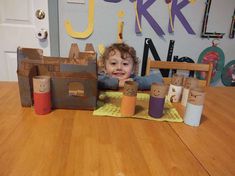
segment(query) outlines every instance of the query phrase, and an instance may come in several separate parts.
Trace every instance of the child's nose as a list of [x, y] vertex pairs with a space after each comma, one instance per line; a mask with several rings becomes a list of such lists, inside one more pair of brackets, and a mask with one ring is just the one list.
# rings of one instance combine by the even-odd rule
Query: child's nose
[[118, 64], [117, 67], [118, 70], [122, 70], [122, 65], [120, 64]]

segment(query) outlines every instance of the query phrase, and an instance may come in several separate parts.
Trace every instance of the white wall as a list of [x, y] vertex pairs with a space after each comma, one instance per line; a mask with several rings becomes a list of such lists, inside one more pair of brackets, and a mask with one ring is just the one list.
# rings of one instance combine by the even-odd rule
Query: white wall
[[[124, 23], [124, 31], [123, 36], [125, 42], [135, 47], [135, 48], [140, 59], [142, 59], [145, 38], [151, 38], [162, 60], [166, 60], [169, 42], [171, 40], [175, 40], [175, 45], [173, 55], [176, 55], [180, 57], [186, 56], [192, 58], [196, 63], [201, 52], [206, 48], [211, 46], [212, 39], [204, 39], [200, 37], [205, 7], [206, 0], [196, 0], [195, 4], [190, 4], [183, 8], [182, 12], [185, 17], [196, 34], [197, 35], [189, 35], [176, 16], [175, 23], [175, 30], [173, 34], [169, 34], [167, 29], [169, 17], [167, 7], [164, 0], [156, 0], [152, 6], [148, 10], [149, 12], [154, 18], [164, 31], [166, 35], [162, 38], [157, 35], [148, 23], [144, 17], [142, 17], [142, 28], [143, 30], [141, 35], [135, 33], [135, 13], [133, 3], [128, 0], [122, 0], [121, 2], [115, 3], [106, 2], [102, 0], [95, 0], [95, 22], [94, 31], [92, 35], [86, 39], [75, 39], [70, 37], [66, 32], [63, 24], [66, 19], [70, 19], [74, 28], [74, 30], [82, 32], [86, 29], [88, 10], [88, 0], [85, 0], [85, 4], [73, 4], [69, 3], [65, 0], [59, 0], [60, 42], [60, 52], [61, 56], [67, 56], [68, 54], [71, 43], [77, 43], [83, 50], [86, 43], [93, 43], [98, 52], [98, 45], [102, 43], [106, 45], [116, 42], [117, 34], [117, 25], [118, 19], [117, 14], [119, 10], [123, 10], [126, 13], [123, 19]], [[235, 0], [212, 0], [211, 9], [209, 15], [208, 27], [208, 32], [214, 32], [225, 33], [225, 36], [219, 42], [219, 47], [224, 51], [225, 57], [225, 64], [231, 60], [235, 60], [235, 39], [230, 39], [228, 37], [233, 14], [235, 7]], [[219, 85], [222, 83], [215, 83]]]

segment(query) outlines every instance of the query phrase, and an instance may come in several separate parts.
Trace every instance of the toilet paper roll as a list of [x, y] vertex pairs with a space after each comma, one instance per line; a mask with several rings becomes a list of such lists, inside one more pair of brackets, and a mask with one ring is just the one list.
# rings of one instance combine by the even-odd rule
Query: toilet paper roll
[[178, 86], [171, 84], [170, 85], [168, 93], [168, 96], [171, 102], [178, 102], [180, 101], [183, 87], [182, 86]]
[[122, 116], [130, 117], [134, 115], [135, 113], [136, 100], [136, 96], [129, 96], [123, 95], [121, 103], [120, 111]]
[[50, 77], [48, 76], [37, 76], [33, 77], [33, 89], [34, 93], [46, 93], [50, 91]]
[[148, 114], [152, 117], [156, 118], [160, 118], [163, 114], [164, 104], [165, 100], [165, 96], [164, 98], [159, 98], [151, 96], [150, 95], [149, 106], [149, 110]]
[[39, 115], [43, 115], [47, 114], [51, 112], [51, 93], [49, 92], [45, 92], [47, 93], [35, 93], [33, 94], [34, 98], [34, 107], [35, 113]]
[[123, 94], [127, 96], [137, 96], [138, 86], [138, 84], [134, 81], [126, 81], [124, 84], [124, 89]]
[[188, 89], [197, 88], [199, 85], [199, 80], [196, 78], [192, 77], [189, 77], [185, 78], [185, 80], [184, 87]]
[[178, 86], [182, 86], [183, 84], [184, 76], [182, 75], [174, 74], [172, 78], [171, 79], [171, 84]]
[[200, 122], [203, 109], [203, 105], [195, 105], [188, 102], [186, 106], [186, 110], [184, 116], [184, 123], [191, 126], [199, 126]]
[[189, 102], [192, 104], [199, 105], [203, 105], [205, 100], [205, 94], [206, 94], [204, 90], [205, 89], [199, 88], [194, 88], [196, 89], [191, 89], [189, 93], [188, 99], [188, 103]]
[[183, 91], [181, 100], [181, 104], [184, 106], [186, 106], [188, 100], [189, 92], [190, 90], [187, 88], [183, 88]]
[[122, 116], [127, 116], [129, 117], [134, 115], [135, 114], [136, 98], [137, 98], [138, 84], [136, 82], [132, 81], [126, 81], [124, 85], [123, 97], [122, 98], [120, 110]]
[[153, 83], [151, 86], [150, 94], [152, 97], [161, 98], [165, 98], [166, 94], [167, 96], [168, 90], [168, 85], [161, 84], [157, 83]]
[[50, 77], [48, 76], [36, 76], [34, 77], [33, 78], [33, 91], [34, 91], [33, 95], [34, 99], [34, 109], [36, 114], [43, 115], [48, 114], [51, 110], [51, 101], [50, 84]]

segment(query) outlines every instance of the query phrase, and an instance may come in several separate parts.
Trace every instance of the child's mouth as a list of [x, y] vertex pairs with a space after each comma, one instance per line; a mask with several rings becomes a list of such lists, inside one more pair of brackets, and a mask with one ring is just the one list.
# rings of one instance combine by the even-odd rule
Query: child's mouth
[[121, 77], [125, 75], [125, 73], [121, 73], [120, 72], [116, 73], [113, 73], [113, 75], [117, 77]]

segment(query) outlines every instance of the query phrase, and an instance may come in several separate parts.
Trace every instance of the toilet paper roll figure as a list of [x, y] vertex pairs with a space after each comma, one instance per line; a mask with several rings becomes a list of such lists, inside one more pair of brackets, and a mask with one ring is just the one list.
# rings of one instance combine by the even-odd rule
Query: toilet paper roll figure
[[126, 81], [124, 85], [124, 90], [121, 102], [121, 109], [120, 107], [121, 115], [124, 116], [129, 116], [129, 117], [134, 115], [135, 113], [136, 100], [137, 96], [138, 84], [136, 82], [132, 81]]
[[197, 78], [189, 77], [185, 78], [185, 80], [183, 89], [182, 93], [181, 104], [184, 106], [186, 106], [188, 98], [189, 92], [191, 89], [196, 88], [199, 86], [199, 82]]
[[33, 78], [33, 89], [34, 105], [35, 113], [41, 115], [48, 114], [50, 111], [51, 113], [51, 101], [50, 84], [50, 77], [48, 76], [36, 76], [34, 77]]
[[168, 97], [171, 102], [178, 102], [180, 101], [183, 87], [183, 78], [185, 78], [181, 75], [174, 74], [171, 80], [171, 82], [168, 93]]
[[168, 90], [168, 86], [166, 85], [155, 83], [154, 82], [151, 86], [151, 90], [149, 102], [149, 109], [148, 113], [151, 117], [158, 118], [162, 117], [163, 113], [164, 105], [165, 101], [165, 97], [167, 94]]
[[196, 88], [198, 89], [191, 89], [189, 93], [188, 101], [186, 105], [186, 110], [184, 116], [184, 123], [191, 126], [199, 126], [203, 109], [204, 102], [205, 98], [205, 93], [203, 89], [202, 89]]

